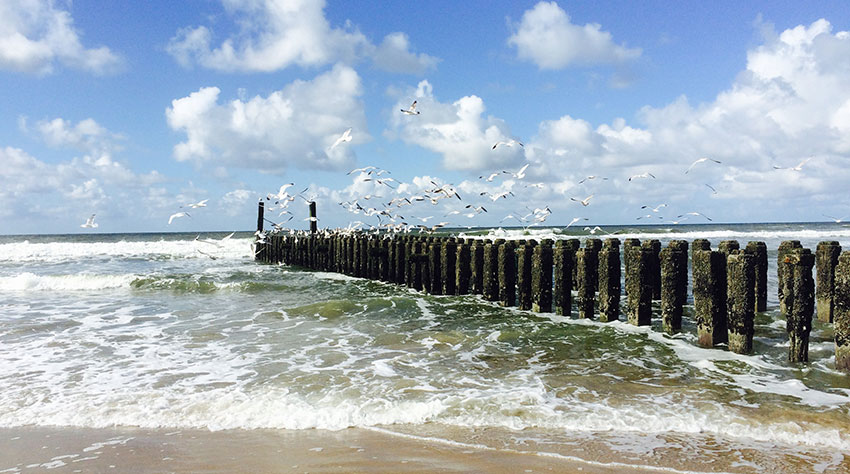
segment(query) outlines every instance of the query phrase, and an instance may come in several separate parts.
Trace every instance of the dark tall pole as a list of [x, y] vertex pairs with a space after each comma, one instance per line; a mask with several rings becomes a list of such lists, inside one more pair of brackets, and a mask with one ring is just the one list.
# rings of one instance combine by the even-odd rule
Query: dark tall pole
[[257, 229], [258, 233], [263, 231], [264, 219], [264, 201], [260, 200], [259, 202], [258, 209]]
[[309, 209], [310, 231], [312, 233], [317, 233], [317, 222], [316, 201], [309, 201]]

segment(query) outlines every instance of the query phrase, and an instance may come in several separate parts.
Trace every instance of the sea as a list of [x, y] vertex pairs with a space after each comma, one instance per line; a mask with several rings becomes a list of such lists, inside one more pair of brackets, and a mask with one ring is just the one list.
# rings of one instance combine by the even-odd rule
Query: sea
[[627, 468], [654, 467], [669, 472], [850, 472], [850, 375], [835, 369], [832, 324], [814, 321], [807, 364], [787, 362], [788, 340], [776, 293], [776, 250], [782, 240], [798, 240], [813, 251], [819, 241], [834, 240], [850, 251], [850, 226], [840, 223], [659, 225], [655, 226], [604, 226], [593, 235], [579, 227], [515, 229], [444, 229], [444, 233], [479, 238], [630, 238], [662, 240], [707, 238], [715, 248], [721, 240], [765, 241], [769, 251], [768, 309], [756, 315], [754, 352], [748, 356], [731, 353], [725, 347], [699, 348], [690, 298], [680, 334], [663, 332], [656, 301], [652, 326], [635, 327], [622, 320], [608, 323], [501, 307], [478, 296], [433, 296], [392, 284], [284, 265], [256, 263], [252, 252], [253, 232], [34, 235], [0, 235], [0, 428], [50, 427], [234, 430], [343, 430], [354, 427], [427, 442], [596, 462]]

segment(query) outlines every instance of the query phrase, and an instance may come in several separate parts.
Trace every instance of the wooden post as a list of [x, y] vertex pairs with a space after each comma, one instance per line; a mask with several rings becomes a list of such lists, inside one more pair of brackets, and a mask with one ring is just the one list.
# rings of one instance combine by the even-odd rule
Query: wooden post
[[632, 259], [630, 265], [627, 283], [628, 320], [631, 324], [639, 326], [650, 325], [652, 312], [652, 266], [653, 251], [651, 246], [632, 246], [629, 250]]
[[257, 228], [257, 232], [262, 232], [264, 229], [264, 201], [260, 200], [258, 204], [258, 211]]
[[310, 230], [311, 234], [315, 234], [317, 231], [317, 222], [316, 205], [315, 201], [309, 201], [309, 212]]
[[442, 294], [447, 295], [454, 295], [456, 292], [456, 274], [457, 252], [457, 243], [454, 238], [448, 238], [441, 241], [441, 274]]
[[426, 291], [434, 295], [442, 295], [442, 284], [441, 279], [442, 275], [441, 270], [441, 255], [442, 243], [437, 239], [433, 239], [428, 248], [429, 263], [428, 268], [430, 277], [426, 286]]
[[494, 242], [485, 244], [484, 248], [483, 263], [483, 295], [485, 300], [490, 301], [497, 301], [499, 298], [499, 283], [498, 260], [499, 248], [506, 242], [502, 239], [498, 239]]
[[636, 257], [631, 252], [632, 248], [640, 247], [641, 244], [639, 239], [635, 238], [626, 238], [623, 243], [623, 265], [625, 289], [626, 294], [628, 294], [629, 288], [634, 285], [630, 285], [630, 279], [634, 273], [630, 270], [633, 262]]
[[661, 312], [663, 329], [669, 333], [675, 333], [681, 331], [683, 310], [687, 297], [688, 265], [688, 242], [683, 240], [673, 240], [660, 252], [661, 276]]
[[558, 240], [555, 244], [553, 255], [554, 265], [553, 275], [554, 285], [554, 292], [553, 296], [554, 300], [556, 314], [561, 315], [570, 316], [572, 302], [571, 298], [572, 282], [572, 260], [571, 255], [572, 251], [565, 240]]
[[532, 263], [534, 247], [535, 247], [533, 239], [532, 241], [520, 242], [516, 251], [517, 263], [516, 275], [517, 291], [517, 305], [520, 310], [528, 310], [532, 309]]
[[580, 247], [580, 243], [579, 239], [567, 239], [564, 244], [568, 251], [568, 255], [571, 260], [570, 262], [571, 280], [570, 279], [571, 290], [574, 290], [578, 288], [577, 281], [577, 273], [576, 252]]
[[723, 240], [718, 245], [718, 250], [724, 253], [727, 258], [734, 250], [740, 250], [740, 243], [736, 240]]
[[841, 370], [850, 374], [850, 251], [845, 251], [840, 254], [835, 270], [834, 289], [834, 315], [833, 319], [835, 348], [835, 363], [836, 369]]
[[428, 279], [428, 268], [427, 243], [422, 239], [417, 238], [413, 243], [413, 251], [409, 256], [410, 262], [411, 286], [416, 290], [421, 291], [425, 289], [425, 283]]
[[786, 302], [785, 308], [786, 326], [790, 341], [789, 354], [789, 362], [808, 362], [808, 346], [814, 309], [814, 281], [812, 275], [812, 270], [814, 266], [814, 256], [809, 249], [800, 248], [786, 252], [780, 265], [784, 267], [785, 276], [783, 292]]
[[516, 300], [517, 261], [513, 242], [506, 242], [498, 248], [498, 290], [500, 306], [516, 306]]
[[755, 311], [760, 312], [765, 311], [767, 306], [767, 271], [768, 265], [767, 250], [766, 243], [759, 241], [751, 241], [746, 245], [746, 250], [754, 256], [755, 274]]
[[816, 250], [816, 273], [817, 277], [816, 286], [816, 303], [818, 320], [831, 323], [833, 319], [834, 283], [835, 267], [842, 249], [838, 241], [825, 241], [818, 244]]
[[728, 346], [729, 350], [742, 354], [746, 354], [752, 352], [754, 328], [755, 308], [755, 256], [738, 250], [732, 250], [727, 257], [727, 312]]
[[553, 252], [551, 239], [544, 239], [540, 244], [534, 248], [532, 260], [532, 310], [536, 312], [552, 312], [553, 266]]
[[591, 248], [582, 248], [577, 250], [576, 257], [578, 268], [577, 273], [578, 287], [576, 300], [578, 317], [582, 319], [592, 319], [594, 315], [595, 298], [594, 285], [594, 281], [598, 281], [598, 253]]
[[693, 288], [695, 316], [698, 328], [698, 343], [704, 347], [711, 347], [717, 344], [724, 343], [728, 341], [727, 324], [727, 317], [725, 257], [722, 252], [709, 250], [693, 250]]
[[470, 293], [471, 271], [471, 244], [464, 242], [460, 242], [457, 246], [457, 251], [455, 283], [456, 294], [463, 295]]
[[780, 311], [783, 315], [787, 314], [786, 307], [788, 300], [788, 295], [785, 294], [786, 282], [786, 266], [782, 264], [785, 258], [786, 254], [796, 249], [802, 248], [800, 241], [796, 240], [782, 241], [778, 247], [777, 256], [777, 277], [778, 295]]
[[470, 291], [474, 294], [483, 294], [484, 263], [484, 247], [486, 242], [479, 240], [475, 240], [472, 244], [470, 250], [471, 265], [470, 284]]
[[620, 240], [616, 238], [609, 238], [604, 241], [603, 246], [598, 255], [599, 260], [598, 265], [599, 311], [600, 321], [605, 322], [619, 320], [621, 287], [621, 270], [619, 246], [620, 246]]
[[661, 267], [660, 260], [661, 242], [657, 239], [651, 239], [641, 244], [652, 250], [650, 257], [650, 270], [651, 274], [652, 296], [653, 300], [661, 300]]

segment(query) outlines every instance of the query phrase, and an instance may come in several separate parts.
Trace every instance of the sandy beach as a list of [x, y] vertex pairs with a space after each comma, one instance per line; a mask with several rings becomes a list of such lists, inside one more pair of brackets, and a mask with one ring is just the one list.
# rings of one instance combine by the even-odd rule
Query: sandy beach
[[339, 472], [410, 473], [419, 472], [479, 472], [502, 473], [528, 472], [639, 473], [670, 472], [656, 469], [629, 468], [614, 464], [607, 466], [539, 455], [451, 445], [395, 436], [369, 430], [352, 428], [338, 431], [314, 430], [230, 430], [226, 431], [182, 430], [165, 431], [129, 428], [89, 429], [52, 427], [0, 428], [0, 473], [31, 472], [85, 472], [161, 473], [216, 472], [223, 473], [246, 472], [302, 472], [316, 473]]

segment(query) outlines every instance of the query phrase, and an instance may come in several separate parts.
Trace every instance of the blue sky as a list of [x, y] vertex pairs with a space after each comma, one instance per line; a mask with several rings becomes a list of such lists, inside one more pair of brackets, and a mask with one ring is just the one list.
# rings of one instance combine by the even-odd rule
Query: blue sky
[[[850, 179], [850, 11], [844, 2], [448, 2], [367, 2], [268, 0], [195, 0], [176, 2], [0, 0], [0, 233], [250, 230], [255, 226], [257, 201], [289, 182], [319, 204], [320, 227], [378, 223], [565, 226], [575, 219], [581, 224], [699, 223], [711, 218], [713, 222], [812, 221], [850, 217], [850, 197], [843, 193]], [[390, 199], [426, 195], [436, 187], [455, 190], [461, 197], [389, 208], [380, 219], [346, 207], [383, 210]], [[295, 217], [285, 225], [306, 228], [304, 200], [267, 214], [276, 221]], [[366, 166], [388, 169], [392, 188], [349, 170]], [[543, 222], [513, 220], [547, 206], [551, 211]], [[501, 172], [490, 182], [478, 177], [527, 165], [524, 178]], [[469, 217], [466, 205], [483, 206], [489, 211]], [[79, 228], [93, 212], [99, 228]], [[352, 140], [330, 147], [350, 127]], [[492, 148], [493, 143], [512, 139], [524, 144]], [[181, 210], [192, 214], [168, 224], [169, 216]], [[416, 99], [419, 115], [401, 114]], [[187, 205], [203, 200], [208, 205], [191, 210]], [[654, 177], [628, 179], [648, 172]]]

